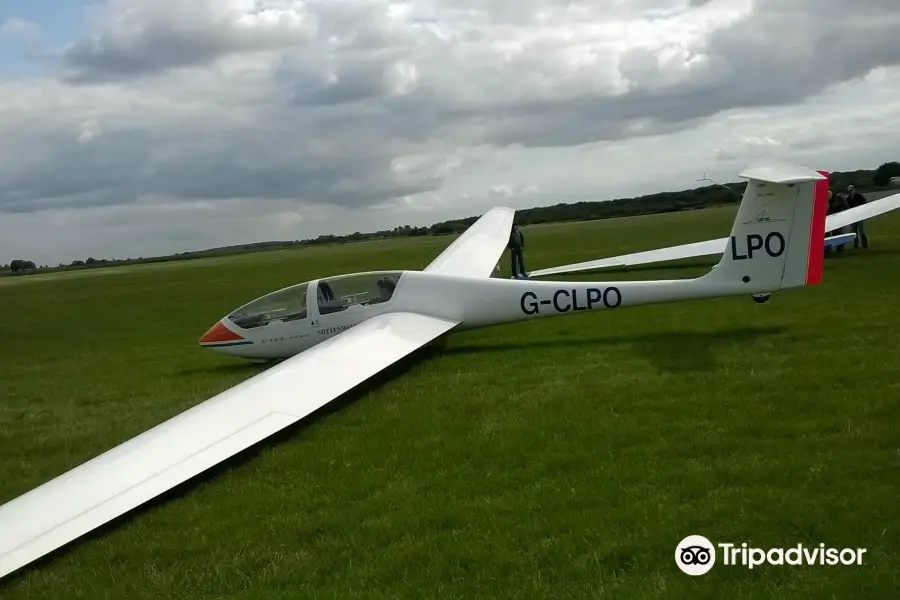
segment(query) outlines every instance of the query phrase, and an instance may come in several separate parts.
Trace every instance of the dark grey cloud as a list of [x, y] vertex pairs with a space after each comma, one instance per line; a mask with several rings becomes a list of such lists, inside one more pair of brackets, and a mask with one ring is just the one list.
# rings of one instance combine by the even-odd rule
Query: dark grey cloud
[[[111, 7], [93, 33], [69, 46], [60, 56], [63, 78], [74, 83], [129, 80], [183, 67], [205, 66], [217, 59], [241, 53], [302, 48], [305, 56], [316, 54], [322, 61], [329, 58], [321, 52], [323, 45], [345, 51], [364, 52], [411, 44], [414, 40], [408, 32], [385, 14], [385, 4], [342, 2], [324, 4], [291, 2], [268, 8], [278, 15], [236, 22], [226, 9], [229, 0], [222, 0], [222, 7], [213, 0], [197, 0], [196, 5], [185, 12], [176, 0], [159, 0], [154, 8], [133, 15], [125, 2]], [[339, 102], [347, 92], [340, 85], [335, 97]]]
[[63, 76], [67, 81], [82, 83], [122, 80], [160, 73], [180, 67], [205, 65], [218, 58], [243, 52], [265, 51], [303, 45], [315, 38], [316, 21], [302, 13], [266, 19], [257, 13], [253, 22], [235, 20], [228, 0], [194, 0], [190, 2], [175, 2], [171, 0], [110, 1], [93, 21], [91, 33], [67, 47], [60, 56]]
[[[14, 212], [76, 206], [81, 207], [131, 203], [146, 195], [158, 195], [191, 200], [253, 198], [264, 200], [295, 198], [314, 203], [352, 207], [371, 205], [392, 197], [434, 189], [441, 181], [425, 176], [412, 181], [399, 181], [391, 177], [392, 154], [381, 147], [357, 143], [353, 128], [328, 119], [314, 125], [296, 120], [281, 123], [276, 132], [273, 127], [247, 128], [225, 132], [194, 144], [188, 136], [176, 143], [170, 142], [160, 158], [160, 145], [148, 144], [147, 138], [135, 132], [107, 132], [84, 144], [71, 137], [57, 137], [33, 167], [0, 178], [0, 211]], [[43, 165], [54, 165], [56, 170], [45, 170]], [[321, 152], [322, 146], [327, 144], [331, 149]]]
[[[306, 53], [317, 53], [316, 41], [325, 42], [329, 48], [356, 52], [403, 48], [412, 50], [422, 36], [429, 37], [427, 25], [438, 24], [462, 31], [479, 27], [487, 28], [487, 35], [498, 25], [532, 26], [539, 16], [548, 12], [572, 11], [567, 18], [575, 20], [586, 13], [619, 18], [651, 15], [680, 6], [686, 0], [632, 0], [626, 3], [616, 0], [437, 0], [414, 3], [412, 16], [407, 22], [391, 18], [389, 9], [401, 5], [387, 1], [300, 2], [259, 2], [260, 7], [282, 16], [259, 20], [255, 24], [235, 23], [229, 10], [230, 0], [196, 0], [189, 2], [174, 0], [112, 0], [94, 20], [91, 33], [68, 47], [59, 57], [65, 80], [76, 82], [128, 80], [182, 67], [207, 65], [216, 59], [237, 53], [302, 47]], [[413, 33], [408, 23], [423, 26], [423, 30]]]
[[[482, 144], [562, 147], [684, 129], [724, 110], [795, 104], [835, 84], [864, 76], [874, 68], [900, 63], [900, 20], [891, 0], [862, 0], [851, 11], [839, 0], [756, 1], [751, 15], [690, 44], [688, 50], [702, 60], [675, 77], [650, 48], [628, 50], [617, 57], [610, 47], [594, 47], [596, 34], [578, 22], [587, 10], [612, 11], [613, 3], [576, 2], [567, 26], [561, 0], [529, 0], [527, 5], [502, 2], [457, 4], [452, 8], [421, 4], [413, 17], [389, 18], [384, 6], [347, 2], [306, 5], [296, 18], [260, 19], [252, 26], [236, 21], [210, 0], [188, 9], [173, 0], [117, 0], [111, 17], [101, 18], [92, 33], [65, 51], [63, 81], [108, 82], [110, 86], [84, 86], [75, 89], [128, 89], [159, 98], [159, 106], [143, 114], [115, 106], [112, 126], [103, 122], [103, 106], [88, 103], [67, 121], [48, 112], [47, 127], [11, 127], [6, 138], [25, 148], [39, 148], [34, 156], [0, 164], [0, 211], [24, 212], [54, 207], [122, 204], [153, 195], [187, 199], [285, 199], [347, 207], [371, 206], [389, 199], [440, 188], [444, 171], [436, 167], [402, 178], [392, 170], [395, 157]], [[254, 78], [216, 74], [212, 69], [196, 77], [172, 75], [175, 68], [207, 64], [223, 56], [278, 50], [273, 72]], [[677, 10], [688, 6], [685, 1], [645, 0], [629, 10]], [[73, 132], [93, 113], [99, 114], [99, 133], [85, 143]], [[552, 31], [533, 22], [535, 10], [557, 10]], [[596, 62], [572, 66], [580, 48], [588, 48]], [[602, 82], [620, 75], [629, 86], [615, 93]], [[698, 19], [719, 4], [691, 2]], [[135, 3], [143, 7], [134, 15], [124, 10]], [[151, 82], [135, 75], [158, 74]], [[525, 11], [512, 19], [513, 5]]]
[[745, 97], [748, 105], [792, 103], [821, 92], [828, 86], [865, 76], [875, 68], [900, 64], [900, 20], [894, 3], [889, 7], [887, 0], [863, 0], [850, 6], [837, 0], [814, 1], [809, 0], [781, 3], [770, 0], [758, 0], [754, 14], [747, 20], [713, 35], [704, 49], [712, 59], [710, 69], [729, 85], [718, 85], [716, 106], [738, 105]]
[[334, 65], [328, 73], [301, 72], [292, 77], [291, 103], [298, 106], [337, 105], [382, 97], [389, 92], [386, 85], [386, 71], [387, 66], [383, 60], [378, 58], [352, 59]]
[[[631, 135], [633, 123], [648, 121], [643, 133], [671, 132], [674, 125], [689, 125], [727, 110], [795, 104], [820, 93], [832, 85], [864, 77], [876, 68], [900, 64], [900, 16], [892, 0], [866, 0], [847, 12], [846, 5], [838, 0], [788, 2], [757, 0], [753, 14], [730, 27], [723, 28], [691, 49], [697, 55], [704, 55], [705, 61], [681, 81], [660, 87], [668, 74], [648, 50], [635, 50], [621, 55], [619, 70], [630, 82], [630, 92], [616, 96], [597, 97], [586, 94], [570, 98], [515, 102], [464, 116], [487, 125], [489, 141], [499, 144], [521, 144], [531, 146], [562, 146], [617, 139]], [[841, 13], [841, 18], [826, 16]]]
[[[757, 0], [750, 15], [687, 47], [691, 54], [701, 60], [673, 82], [667, 65], [660, 65], [656, 52], [639, 48], [619, 55], [618, 71], [630, 84], [627, 92], [613, 95], [595, 92], [587, 82], [593, 73], [585, 68], [580, 81], [560, 79], [555, 94], [521, 84], [538, 74], [549, 80], [563, 65], [550, 62], [564, 51], [565, 42], [532, 44], [510, 61], [485, 52], [478, 53], [493, 41], [488, 30], [471, 29], [465, 38], [473, 51], [456, 53], [455, 44], [434, 44], [430, 54], [412, 54], [422, 67], [422, 79], [414, 93], [400, 99], [384, 97], [383, 75], [386, 61], [357, 63], [338, 74], [333, 84], [305, 79], [301, 71], [292, 75], [297, 82], [296, 102], [304, 105], [378, 99], [380, 118], [391, 121], [397, 134], [409, 140], [448, 134], [470, 143], [519, 144], [530, 146], [568, 146], [637, 135], [673, 131], [728, 110], [792, 105], [819, 94], [832, 85], [863, 77], [876, 68], [900, 64], [900, 20], [891, 0], [863, 0], [848, 13], [840, 0], [798, 1]], [[481, 87], [481, 100], [460, 100], [464, 86]], [[713, 3], [693, 2], [693, 7]]]
[[62, 56], [65, 80], [82, 83], [118, 80], [165, 71], [169, 69], [205, 63], [215, 58], [240, 51], [242, 46], [234, 32], [211, 30], [190, 32], [174, 29], [166, 24], [153, 24], [137, 38], [119, 39], [101, 36], [80, 40], [65, 50]]

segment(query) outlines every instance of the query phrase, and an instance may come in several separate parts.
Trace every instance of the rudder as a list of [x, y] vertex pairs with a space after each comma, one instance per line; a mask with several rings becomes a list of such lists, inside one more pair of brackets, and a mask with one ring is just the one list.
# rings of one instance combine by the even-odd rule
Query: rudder
[[[809, 242], [806, 255], [803, 260], [797, 260], [797, 266], [806, 263], [804, 285], [818, 285], [822, 280], [824, 265], [824, 243], [826, 232], [827, 209], [830, 172], [820, 170], [816, 171], [825, 178], [814, 181], [814, 190], [810, 212], [812, 216], [812, 220], [810, 224]], [[786, 267], [785, 279], [793, 280], [797, 276], [793, 273], [788, 273]]]

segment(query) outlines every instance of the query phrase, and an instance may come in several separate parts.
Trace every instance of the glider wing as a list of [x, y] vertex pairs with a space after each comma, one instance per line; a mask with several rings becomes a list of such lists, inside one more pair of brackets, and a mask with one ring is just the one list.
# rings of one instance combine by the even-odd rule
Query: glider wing
[[829, 231], [850, 225], [856, 222], [872, 218], [893, 210], [900, 208], [900, 193], [887, 196], [879, 199], [829, 216], [826, 221], [826, 227]]
[[[696, 257], [722, 254], [728, 246], [728, 238], [721, 238], [658, 249], [588, 261], [533, 271], [528, 276], [535, 277], [614, 267], [632, 266], [656, 263]], [[869, 219], [900, 208], [900, 194], [894, 194], [866, 204], [831, 215], [826, 218], [826, 231], [832, 231], [862, 220]], [[825, 248], [847, 242], [847, 234], [825, 238]]]
[[471, 277], [489, 277], [494, 271], [499, 259], [508, 243], [515, 212], [514, 209], [503, 207], [494, 207], [483, 215], [464, 232], [427, 266], [423, 271], [448, 275]]
[[728, 245], [728, 238], [718, 239], [692, 243], [596, 260], [533, 271], [529, 273], [529, 277], [535, 277], [604, 268], [630, 266], [669, 261], [693, 257], [722, 254]]
[[376, 316], [221, 393], [19, 497], [0, 507], [0, 578], [104, 524], [296, 422], [452, 328], [459, 323], [413, 313], [397, 312]]

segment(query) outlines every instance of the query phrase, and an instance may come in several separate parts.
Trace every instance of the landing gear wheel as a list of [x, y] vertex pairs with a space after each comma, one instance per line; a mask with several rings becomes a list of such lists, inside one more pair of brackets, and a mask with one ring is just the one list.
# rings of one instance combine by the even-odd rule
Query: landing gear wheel
[[753, 300], [757, 303], [761, 304], [765, 303], [769, 300], [771, 295], [769, 294], [754, 294], [756, 295], [752, 295]]

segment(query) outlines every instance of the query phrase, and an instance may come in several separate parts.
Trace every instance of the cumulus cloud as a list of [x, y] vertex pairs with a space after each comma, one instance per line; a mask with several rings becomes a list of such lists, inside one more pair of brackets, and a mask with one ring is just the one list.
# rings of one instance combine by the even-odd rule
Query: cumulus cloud
[[315, 23], [304, 9], [303, 3], [292, 3], [289, 7], [279, 8], [277, 3], [269, 5], [241, 0], [198, 0], [187, 2], [144, 0], [111, 0], [90, 12], [89, 33], [69, 46], [63, 54], [66, 78], [77, 81], [105, 80], [160, 72], [172, 68], [206, 63], [218, 57], [244, 52], [271, 50], [312, 41], [315, 35]]
[[[164, 208], [227, 206], [279, 217], [254, 221], [264, 228], [280, 222], [315, 236], [314, 227], [339, 223], [306, 218], [304, 211], [357, 220], [351, 230], [414, 214], [447, 218], [455, 207], [476, 212], [491, 202], [559, 201], [637, 182], [624, 174], [641, 169], [640, 141], [704, 129], [741, 112], [784, 110], [900, 62], [900, 15], [890, 0], [859, 0], [851, 10], [836, 0], [459, 0], [391, 1], [383, 0], [109, 0], [90, 11], [81, 35], [52, 57], [56, 69], [39, 77], [0, 80], [0, 212], [28, 221], [81, 211], [143, 211], [150, 198]], [[706, 159], [727, 161], [802, 148], [798, 135], [785, 133], [796, 113], [756, 131], [724, 136], [705, 145]], [[0, 31], [19, 33], [28, 29], [17, 21]], [[634, 169], [614, 164], [628, 156]]]

